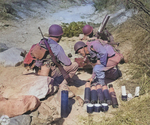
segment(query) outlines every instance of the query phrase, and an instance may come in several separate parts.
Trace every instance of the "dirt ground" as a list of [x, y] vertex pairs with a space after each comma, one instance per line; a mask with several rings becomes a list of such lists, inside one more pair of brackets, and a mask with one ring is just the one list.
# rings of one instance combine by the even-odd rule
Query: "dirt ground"
[[[77, 102], [74, 98], [69, 100], [70, 105], [72, 109], [68, 117], [63, 119], [60, 119], [56, 122], [53, 124], [64, 125], [71, 125], [69, 124], [76, 125], [87, 125], [89, 122], [86, 118], [90, 119], [91, 115], [89, 115], [86, 111], [86, 105], [85, 105], [82, 107], [78, 106]], [[21, 65], [17, 67], [6, 67], [0, 66], [0, 89], [1, 95], [5, 89], [5, 88], [10, 87], [18, 87], [16, 86], [11, 84], [12, 79], [13, 79], [18, 76], [23, 74], [21, 73], [25, 70], [23, 66], [23, 65]], [[84, 85], [87, 79], [91, 78], [91, 74], [87, 72], [81, 70], [76, 73], [77, 74], [73, 77], [74, 85], [69, 87], [72, 88], [70, 89], [76, 93], [76, 94], [84, 99]], [[128, 64], [127, 63], [123, 64], [119, 64], [119, 69], [120, 69], [122, 73], [122, 77], [115, 81], [110, 82], [113, 84], [117, 97], [119, 105], [119, 108], [121, 108], [121, 102], [120, 104], [121, 98], [121, 90], [120, 83], [130, 77], [126, 74], [128, 71]], [[60, 45], [64, 48], [66, 55], [69, 53], [70, 53], [74, 56], [70, 58], [73, 62], [75, 57], [81, 57], [79, 56], [74, 54], [73, 45], [74, 47], [75, 42], [79, 41], [79, 39], [78, 37], [68, 38], [64, 38], [64, 36], [60, 42]], [[105, 113], [102, 112], [98, 113], [94, 113], [92, 114], [93, 120], [98, 122], [102, 120], [104, 116], [106, 117], [110, 117], [114, 116], [110, 113], [112, 112], [117, 110], [118, 109], [113, 109], [110, 105], [109, 111]], [[27, 41], [28, 40], [27, 44], [26, 42], [24, 43], [19, 42], [13, 43], [13, 46], [20, 47], [24, 47], [22, 48], [28, 51], [32, 44], [36, 42], [29, 43], [29, 40], [31, 38], [26, 37]], [[127, 41], [122, 44], [121, 44], [119, 48], [121, 51], [125, 56], [126, 57], [128, 51], [126, 51], [131, 49], [125, 44], [129, 44], [127, 43], [131, 41]], [[2, 31], [3, 37], [4, 38], [6, 38], [9, 31], [9, 28]], [[47, 103], [52, 97], [50, 97], [50, 98], [43, 101], [43, 102]], [[15, 30], [17, 28], [12, 28], [12, 30]], [[18, 30], [20, 31], [16, 31], [16, 32], [20, 32], [21, 29]], [[14, 37], [12, 36], [14, 35], [10, 36], [8, 37]], [[113, 34], [114, 36], [117, 34]], [[8, 45], [9, 41], [7, 44]]]
[[[74, 97], [73, 99], [69, 99], [69, 102], [72, 110], [71, 111], [68, 117], [63, 119], [60, 119], [56, 122], [53, 124], [64, 125], [71, 125], [69, 124], [76, 125], [85, 125], [89, 123], [86, 118], [90, 119], [91, 115], [89, 115], [86, 111], [86, 105], [85, 105], [82, 107], [78, 106], [77, 102]], [[23, 66], [23, 65], [21, 65], [17, 67], [6, 67], [0, 66], [0, 89], [1, 95], [5, 89], [5, 88], [10, 87], [18, 87], [16, 86], [11, 84], [12, 79], [13, 79], [18, 76], [23, 74], [21, 73], [25, 70]], [[77, 74], [73, 77], [74, 85], [69, 87], [72, 88], [70, 89], [74, 92], [83, 99], [84, 99], [84, 85], [87, 79], [91, 78], [91, 74], [87, 72], [81, 70], [76, 73]], [[121, 108], [121, 102], [120, 104], [121, 98], [121, 88], [119, 84], [124, 80], [128, 79], [129, 76], [126, 75], [126, 73], [128, 69], [128, 64], [119, 64], [119, 69], [120, 69], [122, 73], [122, 77], [115, 81], [110, 82], [113, 84], [117, 97], [119, 105], [119, 108]], [[81, 57], [79, 56], [74, 54], [73, 45], [74, 47], [75, 42], [79, 41], [79, 39], [78, 37], [75, 37], [71, 38], [62, 38], [61, 42], [60, 43], [64, 49], [67, 55], [70, 51], [73, 56], [71, 59], [73, 62], [75, 57]], [[104, 115], [106, 117], [110, 117], [114, 116], [110, 113], [112, 112], [117, 110], [118, 109], [113, 109], [110, 105], [109, 110], [109, 111], [105, 113], [102, 112], [98, 113], [93, 113], [92, 116], [93, 120], [98, 122], [102, 120], [103, 120]], [[28, 50], [30, 48], [30, 44], [25, 44], [24, 42], [24, 49]], [[124, 42], [123, 46], [125, 47], [121, 50], [125, 52], [127, 52], [125, 51], [130, 48], [127, 47], [126, 49], [125, 46], [126, 46]], [[43, 101], [43, 102], [47, 103], [52, 97], [50, 97], [50, 98]], [[23, 46], [21, 42], [20, 45], [18, 43], [14, 43], [17, 44], [17, 47], [22, 46]], [[6, 33], [9, 30], [5, 30]], [[120, 47], [121, 48], [122, 44]]]
[[[20, 22], [2, 21], [1, 24], [0, 42], [4, 43], [9, 47], [15, 47], [22, 48], [28, 52], [31, 46], [31, 45], [37, 43], [41, 38], [41, 37], [37, 28], [38, 26], [42, 26], [43, 33], [47, 33], [47, 28], [48, 28], [50, 24], [49, 22], [44, 20], [45, 19], [41, 19], [40, 22], [38, 20], [41, 18], [37, 18], [33, 19], [29, 18], [25, 20], [23, 20]], [[91, 115], [89, 115], [86, 111], [86, 104], [82, 107], [78, 106], [77, 102], [74, 97], [73, 99], [69, 99], [69, 103], [72, 109], [68, 117], [63, 119], [59, 119], [55, 124], [60, 125], [86, 125], [90, 123], [85, 118], [85, 117], [89, 119], [90, 120]], [[25, 70], [23, 66], [24, 65], [22, 65], [15, 67], [3, 67], [1, 64], [0, 69], [0, 94], [2, 94], [7, 87], [18, 87], [16, 86], [11, 84], [12, 79], [13, 79], [18, 76], [23, 74], [21, 73]], [[74, 85], [69, 88], [79, 96], [84, 99], [84, 85], [87, 79], [91, 78], [91, 74], [87, 72], [81, 70], [76, 73], [76, 74], [73, 78]], [[109, 82], [112, 83], [116, 92], [117, 97], [119, 105], [119, 108], [121, 108], [121, 90], [120, 83], [125, 80], [129, 79], [132, 76], [128, 76], [128, 68], [129, 64], [125, 63], [123, 64], [119, 64], [119, 69], [120, 69], [122, 73], [122, 77], [114, 81]], [[79, 57], [81, 56], [79, 56], [74, 54], [73, 45], [74, 47], [75, 42], [79, 41], [78, 37], [69, 38], [65, 38], [63, 37], [60, 42], [60, 45], [64, 48], [66, 55], [70, 52], [73, 56], [70, 61], [74, 61], [74, 58]], [[113, 109], [110, 105], [109, 111], [105, 113], [102, 112], [98, 113], [94, 113], [92, 114], [93, 118], [93, 120], [98, 122], [102, 120], [103, 120], [104, 115], [106, 117], [110, 117], [114, 116], [110, 113], [115, 111], [118, 109]], [[132, 41], [127, 41], [122, 43], [119, 48], [125, 57], [126, 59], [128, 54], [128, 53], [132, 46], [129, 47], [128, 44]], [[52, 96], [42, 101], [46, 103], [54, 97]], [[120, 37], [117, 42], [123, 41], [124, 39]], [[113, 34], [115, 38], [116, 40], [117, 38], [117, 34]], [[4, 25], [6, 24], [10, 25], [8, 26]]]
[[[72, 110], [71, 111], [68, 117], [63, 119], [59, 119], [56, 123], [60, 125], [71, 125], [69, 124], [76, 125], [86, 125], [88, 121], [85, 119], [83, 118], [89, 118], [90, 120], [91, 115], [89, 115], [86, 111], [86, 104], [82, 107], [78, 106], [78, 103], [74, 97], [73, 99], [69, 99], [69, 104]], [[15, 88], [16, 86], [11, 84], [11, 81], [20, 75], [22, 75], [22, 72], [26, 69], [24, 69], [23, 65], [21, 65], [17, 67], [6, 67], [0, 66], [0, 85], [1, 95], [6, 88], [11, 87]], [[73, 78], [73, 81], [74, 85], [71, 85], [70, 88], [71, 90], [83, 99], [84, 99], [84, 90], [85, 86], [84, 85], [87, 79], [91, 78], [91, 74], [82, 70], [79, 70]], [[119, 108], [121, 108], [121, 102], [120, 104], [121, 98], [121, 88], [119, 84], [124, 80], [128, 79], [130, 77], [126, 74], [128, 69], [128, 64], [119, 64], [119, 69], [120, 69], [122, 73], [122, 77], [114, 81], [111, 81], [110, 79], [110, 83], [112, 83], [116, 92], [117, 97], [119, 105]], [[110, 117], [114, 116], [110, 113], [112, 112], [118, 110], [111, 107], [113, 106], [109, 106], [109, 111], [105, 113], [102, 112], [98, 113], [93, 113], [92, 116], [93, 120], [98, 122], [102, 120], [104, 116], [106, 117]], [[64, 43], [68, 43], [65, 45], [63, 43], [63, 47], [67, 48], [73, 44], [75, 43], [70, 41], [71, 38], [62, 38], [62, 40], [67, 41]], [[53, 98], [53, 96], [46, 99], [41, 102], [48, 103], [49, 100]], [[73, 38], [71, 39], [76, 39], [75, 41], [79, 38]], [[69, 42], [70, 44], [70, 45], [68, 44]], [[54, 103], [53, 105], [55, 105]], [[72, 60], [73, 62], [73, 59]]]

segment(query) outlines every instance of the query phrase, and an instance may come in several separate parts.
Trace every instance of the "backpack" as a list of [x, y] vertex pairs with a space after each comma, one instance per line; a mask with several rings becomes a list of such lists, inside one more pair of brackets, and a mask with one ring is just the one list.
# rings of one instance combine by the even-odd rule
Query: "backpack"
[[34, 64], [36, 60], [40, 60], [43, 59], [43, 58], [45, 55], [47, 51], [47, 49], [44, 43], [44, 39], [42, 39], [39, 43], [35, 44], [33, 44], [29, 51], [26, 55], [24, 61], [25, 62], [23, 62], [25, 67], [28, 66], [33, 67], [31, 68], [35, 67], [32, 65]]
[[122, 76], [122, 74], [120, 70], [116, 68], [113, 68], [105, 72], [105, 78], [115, 80]]

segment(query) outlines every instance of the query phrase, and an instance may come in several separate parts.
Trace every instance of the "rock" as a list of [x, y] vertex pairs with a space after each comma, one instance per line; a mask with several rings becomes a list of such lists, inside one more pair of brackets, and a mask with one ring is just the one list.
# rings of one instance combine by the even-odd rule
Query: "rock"
[[8, 86], [5, 90], [3, 94], [3, 97], [7, 98], [14, 97], [12, 98], [17, 97], [19, 97], [21, 95], [33, 95], [37, 97], [38, 99], [42, 99], [46, 97], [46, 96], [50, 90], [49, 85], [52, 84], [53, 84], [53, 79], [51, 77], [47, 76], [37, 76], [33, 74], [29, 74], [31, 75], [22, 75], [18, 76], [13, 79], [12, 78], [11, 85], [12, 86]]
[[10, 122], [9, 125], [30, 125], [31, 119], [29, 115], [21, 115], [19, 116], [15, 116], [17, 117], [10, 118]]
[[2, 52], [8, 49], [9, 48], [5, 45], [7, 44], [1, 43], [0, 43], [0, 52]]
[[16, 48], [21, 51], [20, 56], [25, 57], [27, 53], [24, 49], [20, 48]]
[[127, 10], [124, 8], [121, 9], [115, 13], [110, 15], [112, 16], [111, 17], [110, 22], [111, 22], [113, 26], [115, 26], [119, 25], [123, 23], [129, 18], [130, 18], [135, 14], [137, 14], [137, 12], [132, 9]]
[[9, 116], [5, 115], [3, 115], [0, 117], [0, 121], [1, 125], [9, 125], [10, 121], [10, 120]]
[[33, 117], [33, 122], [30, 124], [32, 125], [36, 124], [37, 125], [37, 123], [41, 123], [42, 125], [48, 122], [49, 123], [55, 122], [61, 119], [60, 113], [59, 115], [58, 113], [56, 103], [55, 103], [53, 98], [54, 98], [53, 96], [49, 97], [53, 99], [48, 99], [43, 101], [38, 109], [39, 114], [37, 119], [39, 120], [35, 120], [35, 117]]
[[[52, 117], [53, 113], [54, 111], [49, 108], [51, 107], [49, 107], [44, 103], [43, 102], [39, 108], [38, 107], [39, 114], [38, 118], [45, 119], [50, 119], [48, 118]], [[53, 119], [54, 118], [52, 118], [52, 119]]]
[[53, 122], [56, 122], [60, 120], [61, 118], [61, 116], [59, 115], [53, 115]]
[[48, 114], [52, 114], [53, 112], [50, 107], [43, 102], [39, 108], [39, 111], [41, 114], [40, 107], [42, 107], [48, 112], [50, 113]]
[[3, 64], [5, 67], [10, 66], [16, 66], [23, 62], [23, 60], [24, 60], [22, 56], [19, 55], [23, 52], [22, 51], [16, 48], [11, 48], [1, 53], [0, 54], [0, 64]]
[[45, 119], [35, 118], [33, 116], [32, 120], [31, 125], [48, 125], [53, 121]]
[[3, 10], [5, 13], [14, 14], [15, 11], [12, 7], [12, 6], [8, 4], [4, 4], [3, 7], [4, 9]]
[[48, 119], [49, 115], [49, 112], [42, 107], [39, 107], [38, 112], [39, 110], [39, 114], [38, 118], [43, 119]]
[[39, 111], [37, 110], [35, 111], [34, 111], [29, 115], [36, 118], [37, 118], [39, 114]]

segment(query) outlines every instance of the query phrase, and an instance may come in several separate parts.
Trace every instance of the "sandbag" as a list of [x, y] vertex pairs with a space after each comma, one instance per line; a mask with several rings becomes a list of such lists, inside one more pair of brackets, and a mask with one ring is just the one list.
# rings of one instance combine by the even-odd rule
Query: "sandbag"
[[3, 52], [0, 52], [0, 64], [1, 64], [5, 67], [13, 66], [17, 66], [23, 62], [23, 58], [20, 54], [22, 53], [22, 50], [14, 47], [11, 48]]
[[24, 95], [26, 96], [21, 96], [17, 98], [12, 98], [8, 99], [4, 98], [0, 100], [0, 115], [6, 115], [10, 117], [12, 117], [24, 114], [25, 113], [28, 111], [32, 111], [36, 109], [40, 106], [41, 102], [40, 101], [37, 97], [30, 95]]
[[121, 77], [121, 71], [119, 69], [113, 68], [105, 72], [105, 78], [115, 80], [120, 77]]
[[5, 88], [3, 95], [3, 97], [8, 98], [16, 98], [22, 95], [31, 95], [35, 96], [39, 99], [42, 99], [46, 97], [46, 95], [53, 91], [53, 80], [54, 82], [53, 78], [52, 78], [48, 76], [38, 76], [34, 74], [31, 74], [27, 75], [20, 75], [11, 80], [11, 84]]

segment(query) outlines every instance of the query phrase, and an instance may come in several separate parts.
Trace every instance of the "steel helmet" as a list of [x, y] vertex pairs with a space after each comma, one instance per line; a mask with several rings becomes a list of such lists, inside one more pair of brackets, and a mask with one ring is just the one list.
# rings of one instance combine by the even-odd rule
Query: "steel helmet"
[[80, 41], [78, 41], [74, 46], [75, 54], [77, 54], [79, 49], [83, 48], [83, 47], [87, 46], [84, 42]]
[[59, 36], [63, 35], [63, 30], [61, 26], [56, 24], [54, 24], [50, 26], [49, 29], [49, 36]]
[[84, 35], [90, 35], [92, 33], [93, 29], [93, 27], [89, 25], [85, 25], [82, 30]]

